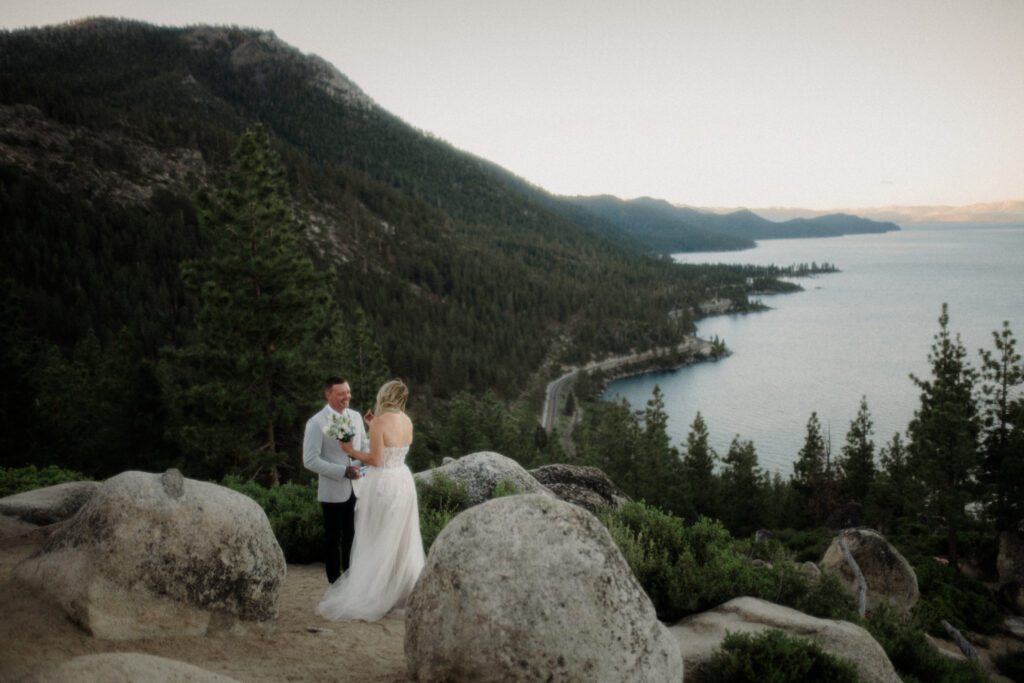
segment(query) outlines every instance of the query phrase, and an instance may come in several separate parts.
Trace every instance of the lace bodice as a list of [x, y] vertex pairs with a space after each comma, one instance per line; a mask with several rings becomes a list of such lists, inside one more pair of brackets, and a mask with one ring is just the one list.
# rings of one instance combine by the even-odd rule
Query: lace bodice
[[384, 469], [389, 469], [401, 467], [405, 464], [405, 456], [407, 455], [410, 446], [384, 446], [383, 460], [381, 466]]

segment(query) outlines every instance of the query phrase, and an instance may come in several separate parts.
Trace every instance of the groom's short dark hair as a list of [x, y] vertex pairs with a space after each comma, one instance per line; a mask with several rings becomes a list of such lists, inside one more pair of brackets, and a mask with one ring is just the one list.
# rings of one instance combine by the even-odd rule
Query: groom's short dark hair
[[333, 386], [338, 384], [347, 383], [347, 380], [341, 377], [335, 376], [331, 376], [326, 379], [324, 383], [324, 390], [326, 391], [330, 390]]

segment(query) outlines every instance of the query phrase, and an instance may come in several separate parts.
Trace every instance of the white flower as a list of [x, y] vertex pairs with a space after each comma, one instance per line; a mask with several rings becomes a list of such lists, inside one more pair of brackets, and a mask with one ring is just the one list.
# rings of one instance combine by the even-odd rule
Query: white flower
[[332, 413], [327, 426], [323, 433], [327, 436], [338, 439], [343, 442], [348, 442], [355, 436], [355, 426], [347, 412], [342, 414]]

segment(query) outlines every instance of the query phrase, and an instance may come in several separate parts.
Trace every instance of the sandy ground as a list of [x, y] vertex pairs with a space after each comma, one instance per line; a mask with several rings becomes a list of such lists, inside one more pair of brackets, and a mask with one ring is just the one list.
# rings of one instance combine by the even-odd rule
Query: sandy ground
[[42, 532], [0, 524], [0, 681], [20, 681], [36, 671], [80, 655], [107, 652], [139, 652], [180, 660], [241, 681], [337, 681], [386, 682], [407, 681], [403, 645], [405, 628], [403, 615], [394, 614], [377, 623], [325, 621], [314, 613], [314, 607], [327, 586], [323, 565], [289, 565], [281, 596], [280, 612], [276, 628], [270, 633], [246, 636], [197, 637], [112, 641], [93, 638], [70, 621], [61, 610], [21, 590], [8, 579], [14, 566], [40, 546], [45, 537]]
[[[271, 633], [243, 636], [192, 637], [113, 641], [94, 638], [75, 625], [58, 608], [21, 589], [8, 579], [13, 567], [44, 543], [47, 530], [0, 517], [0, 681], [22, 681], [33, 673], [80, 655], [107, 652], [138, 652], [179, 660], [242, 681], [356, 681], [363, 683], [394, 683], [407, 681], [403, 647], [405, 628], [403, 615], [396, 613], [377, 623], [325, 621], [314, 613], [314, 607], [327, 585], [322, 565], [289, 565], [281, 596], [280, 611], [276, 627]], [[987, 648], [979, 648], [984, 665], [993, 674], [992, 655], [1021, 648], [1021, 640], [997, 635], [988, 639]], [[954, 657], [960, 656], [953, 642], [933, 638], [936, 645]], [[1008, 679], [994, 674], [993, 681], [1011, 683]]]

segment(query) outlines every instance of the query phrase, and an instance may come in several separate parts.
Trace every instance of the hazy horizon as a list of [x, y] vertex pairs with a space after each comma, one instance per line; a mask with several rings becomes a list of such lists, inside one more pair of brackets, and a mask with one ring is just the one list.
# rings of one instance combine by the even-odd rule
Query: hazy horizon
[[89, 16], [128, 17], [162, 25], [231, 24], [269, 30], [301, 51], [324, 57], [382, 107], [415, 127], [495, 163], [557, 195], [650, 196], [699, 207], [789, 207], [817, 211], [882, 207], [957, 207], [1024, 199], [1024, 116], [1024, 3], [1002, 0], [975, 2], [791, 1], [768, 4], [729, 0], [719, 3], [655, 0], [630, 8], [611, 2], [517, 3], [444, 0], [429, 3], [314, 1], [299, 4], [136, 0], [69, 0], [53, 3], [8, 0], [0, 25], [9, 29], [61, 23]]

